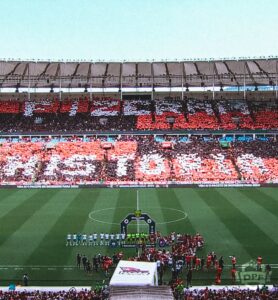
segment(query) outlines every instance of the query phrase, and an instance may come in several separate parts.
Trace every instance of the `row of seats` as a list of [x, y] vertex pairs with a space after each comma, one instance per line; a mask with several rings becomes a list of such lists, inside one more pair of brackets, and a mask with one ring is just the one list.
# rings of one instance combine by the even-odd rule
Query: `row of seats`
[[[277, 110], [277, 103], [274, 101], [250, 101], [248, 102], [244, 100], [220, 100], [216, 101], [195, 99], [191, 98], [182, 100], [175, 100], [168, 97], [154, 99], [154, 103], [149, 99], [131, 99], [122, 101], [124, 114], [129, 115], [136, 115], [149, 114], [153, 112], [159, 115], [165, 112], [180, 113], [188, 112], [190, 115], [201, 111], [211, 115], [215, 114], [215, 112], [219, 112], [219, 114], [223, 114], [231, 112], [240, 112], [244, 115], [250, 115], [250, 109], [255, 112], [260, 111], [270, 111]], [[105, 114], [105, 109], [115, 105], [115, 111], [119, 109], [118, 105], [121, 102], [119, 98], [103, 97], [92, 97], [92, 100], [87, 96], [83, 97], [75, 98], [66, 98], [60, 101], [56, 97], [48, 98], [40, 98], [22, 101], [12, 99], [2, 100], [0, 102], [0, 113], [15, 113], [24, 112], [27, 103], [33, 103], [35, 113], [40, 111], [48, 113], [54, 111], [69, 112], [71, 108], [76, 102], [80, 108], [81, 112], [85, 112], [97, 110], [98, 108], [102, 108]], [[54, 107], [58, 104], [57, 109]]]
[[[246, 101], [241, 100], [231, 101], [223, 100], [213, 103], [212, 101], [204, 100], [189, 99], [185, 101], [164, 99], [153, 102], [149, 100], [126, 100], [121, 103], [120, 99], [104, 98], [94, 98], [91, 103], [87, 97], [76, 99], [67, 99], [60, 103], [57, 99], [41, 99], [35, 102], [28, 101], [20, 103], [16, 101], [0, 101], [0, 131], [9, 132], [36, 131], [69, 131], [79, 129], [85, 131], [106, 129], [115, 130], [167, 130], [171, 128], [176, 129], [195, 129], [199, 130], [206, 129], [213, 130], [222, 129], [226, 130], [243, 129], [273, 129], [278, 128], [278, 111], [275, 105], [271, 106], [271, 111], [267, 101], [264, 105], [254, 106], [255, 110], [251, 113]], [[173, 126], [169, 123], [168, 117], [175, 117]], [[121, 122], [115, 122], [112, 118], [119, 118]]]
[[192, 139], [182, 143], [178, 138], [170, 137], [166, 149], [161, 142], [156, 142], [152, 136], [140, 137], [119, 137], [114, 141], [104, 142], [100, 139], [84, 142], [85, 141], [45, 142], [41, 141], [35, 142], [20, 142], [16, 143], [4, 142], [0, 148], [0, 182], [5, 183], [9, 182], [14, 183], [36, 182], [48, 184], [67, 183], [92, 183], [116, 181], [121, 182], [161, 182], [172, 181], [188, 183], [193, 182], [236, 182], [243, 180], [250, 182], [278, 182], [278, 143], [274, 141], [263, 141], [235, 142], [230, 149], [222, 149], [218, 141], [214, 140], [206, 142], [199, 139]]

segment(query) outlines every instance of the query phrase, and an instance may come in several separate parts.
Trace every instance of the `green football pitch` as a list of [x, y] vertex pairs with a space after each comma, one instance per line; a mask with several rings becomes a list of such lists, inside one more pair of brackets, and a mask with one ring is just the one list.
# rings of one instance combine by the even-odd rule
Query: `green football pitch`
[[[272, 188], [215, 188], [193, 189], [189, 188], [165, 189], [139, 189], [137, 195], [137, 189], [97, 189], [0, 189], [0, 286], [6, 285], [11, 282], [16, 283], [20, 282], [24, 272], [30, 276], [30, 285], [94, 285], [101, 281], [109, 282], [109, 278], [105, 277], [102, 271], [87, 274], [76, 267], [76, 253], [86, 254], [89, 258], [98, 253], [110, 255], [116, 250], [107, 247], [93, 246], [66, 246], [66, 234], [71, 233], [111, 232], [116, 233], [120, 231], [120, 221], [129, 213], [133, 213], [137, 206], [144, 212], [148, 213], [156, 222], [158, 230], [163, 234], [167, 234], [173, 231], [183, 233], [194, 233], [198, 232], [203, 235], [205, 242], [204, 248], [198, 252], [201, 257], [211, 251], [215, 251], [218, 256], [223, 255], [226, 266], [230, 264], [229, 255], [236, 255], [239, 265], [249, 266], [249, 275], [253, 275], [252, 283], [256, 283], [256, 273], [252, 267], [252, 260], [256, 260], [257, 256], [261, 255], [265, 264], [272, 263], [271, 283], [278, 283], [278, 189]], [[212, 284], [216, 272], [212, 270], [207, 272], [193, 272], [193, 284], [203, 285]], [[129, 224], [129, 230], [147, 232], [146, 224]], [[230, 284], [230, 270], [228, 266], [224, 269], [223, 284]], [[124, 250], [125, 258], [135, 255], [135, 249]], [[170, 272], [165, 274], [165, 282], [170, 278]], [[180, 277], [186, 277], [184, 272]]]

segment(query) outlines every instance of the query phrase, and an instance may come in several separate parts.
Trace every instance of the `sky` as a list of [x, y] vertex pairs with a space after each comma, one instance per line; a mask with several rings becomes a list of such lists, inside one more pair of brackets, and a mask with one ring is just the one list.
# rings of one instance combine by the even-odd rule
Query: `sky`
[[0, 0], [0, 25], [1, 31], [0, 58], [27, 59], [76, 60], [134, 61], [155, 60], [176, 60], [203, 58], [219, 58], [246, 57], [278, 55], [278, 0]]

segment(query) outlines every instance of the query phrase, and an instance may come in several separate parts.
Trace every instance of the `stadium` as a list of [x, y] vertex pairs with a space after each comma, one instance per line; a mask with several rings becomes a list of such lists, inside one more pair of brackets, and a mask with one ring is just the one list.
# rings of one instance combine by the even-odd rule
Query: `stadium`
[[0, 59], [0, 299], [278, 299], [278, 293], [278, 139], [278, 56], [259, 56], [216, 59], [144, 60], [86, 60]]

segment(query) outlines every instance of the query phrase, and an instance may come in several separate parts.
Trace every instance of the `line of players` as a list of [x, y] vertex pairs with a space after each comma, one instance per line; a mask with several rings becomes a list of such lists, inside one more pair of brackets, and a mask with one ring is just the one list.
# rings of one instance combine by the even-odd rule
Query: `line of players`
[[121, 233], [115, 233], [117, 234], [111, 233], [112, 234], [105, 233], [101, 233], [99, 234], [95, 233], [87, 234], [76, 233], [72, 234], [67, 234], [66, 245], [67, 246], [80, 246], [78, 245], [87, 246], [101, 246], [105, 245], [106, 246], [110, 245], [111, 242], [115, 242], [115, 241], [120, 245], [125, 243], [126, 235], [127, 234]]

